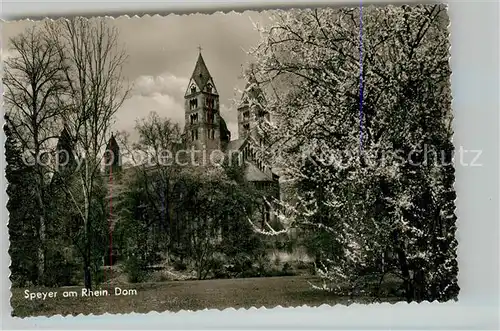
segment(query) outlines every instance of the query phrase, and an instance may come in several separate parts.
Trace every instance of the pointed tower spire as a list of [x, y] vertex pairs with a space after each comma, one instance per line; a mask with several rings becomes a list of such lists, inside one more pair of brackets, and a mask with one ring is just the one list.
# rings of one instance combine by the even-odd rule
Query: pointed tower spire
[[254, 99], [258, 99], [263, 93], [259, 83], [256, 78], [255, 73], [255, 64], [251, 63], [247, 69], [245, 70], [246, 74], [245, 76], [247, 80], [246, 84], [241, 97], [240, 106], [243, 106], [249, 102], [249, 98]]
[[64, 169], [73, 169], [75, 157], [73, 147], [72, 139], [65, 124], [59, 136], [57, 147], [58, 167], [60, 168], [57, 170], [61, 171]]
[[115, 132], [111, 132], [111, 136], [106, 147], [105, 159], [106, 167], [106, 174], [111, 172], [116, 173], [121, 169], [121, 160], [120, 149], [118, 144], [115, 138]]
[[199, 47], [200, 52], [196, 63], [195, 68], [191, 77], [195, 82], [198, 86], [199, 89], [202, 90], [210, 79], [211, 77], [202, 55], [201, 52], [201, 47]]
[[220, 114], [219, 101], [219, 96], [213, 78], [209, 72], [201, 53], [201, 47], [200, 52], [193, 72], [189, 82], [188, 87], [184, 96], [185, 100], [185, 125], [184, 129], [187, 134], [187, 142], [189, 146], [194, 146], [199, 150], [205, 150], [208, 156], [213, 151], [220, 150], [222, 141], [228, 139], [221, 132], [223, 125]]
[[246, 138], [254, 132], [254, 128], [259, 125], [259, 123], [266, 119], [270, 120], [270, 115], [265, 109], [265, 96], [256, 77], [256, 66], [252, 62], [246, 70], [246, 77], [247, 81], [244, 90], [242, 94], [240, 103], [238, 107], [238, 133], [240, 138]]

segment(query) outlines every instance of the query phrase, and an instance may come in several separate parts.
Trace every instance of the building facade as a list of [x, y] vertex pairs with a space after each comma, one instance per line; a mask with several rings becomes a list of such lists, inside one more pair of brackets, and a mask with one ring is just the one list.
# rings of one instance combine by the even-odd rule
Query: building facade
[[231, 133], [228, 129], [225, 121], [220, 112], [220, 104], [218, 91], [214, 81], [200, 52], [184, 96], [185, 100], [185, 117], [184, 138], [186, 146], [200, 150], [205, 150], [208, 155], [215, 151], [221, 151], [225, 156], [231, 155], [231, 161], [234, 155], [240, 155], [240, 162], [245, 162], [246, 179], [260, 186], [275, 185], [279, 178], [272, 170], [258, 150], [265, 148], [267, 141], [258, 128], [262, 122], [271, 118], [264, 110], [260, 102], [263, 102], [263, 95], [256, 81], [248, 81], [237, 110], [238, 114], [238, 139], [231, 140]]
[[220, 112], [220, 98], [215, 81], [208, 68], [200, 51], [184, 96], [185, 102], [185, 110], [184, 143], [187, 147], [202, 151], [208, 155], [204, 160], [220, 160], [209, 156], [216, 154], [228, 158], [230, 162], [237, 162], [244, 165], [245, 179], [264, 193], [265, 202], [256, 218], [261, 220], [261, 225], [264, 229], [266, 222], [273, 223], [275, 204], [271, 202], [280, 197], [279, 182], [279, 176], [273, 172], [272, 167], [266, 162], [264, 152], [267, 142], [264, 135], [260, 129], [261, 124], [270, 120], [270, 115], [263, 109], [264, 95], [255, 80], [248, 81], [237, 108], [238, 128], [238, 139], [231, 140], [231, 133], [228, 129], [225, 121]]

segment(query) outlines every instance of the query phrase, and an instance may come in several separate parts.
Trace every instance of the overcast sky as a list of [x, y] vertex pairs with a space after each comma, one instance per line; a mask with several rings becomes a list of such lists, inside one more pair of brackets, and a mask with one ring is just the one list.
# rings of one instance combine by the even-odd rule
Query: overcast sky
[[[124, 69], [124, 75], [135, 86], [131, 95], [118, 112], [114, 130], [124, 130], [132, 132], [137, 118], [146, 117], [150, 112], [154, 111], [183, 125], [184, 117], [183, 97], [199, 53], [198, 46], [202, 46], [202, 53], [208, 68], [213, 77], [220, 96], [221, 112], [227, 123], [233, 139], [237, 137], [237, 115], [233, 100], [237, 95], [234, 90], [243, 88], [245, 83], [241, 79], [242, 67], [249, 59], [245, 51], [259, 42], [260, 36], [253, 26], [252, 21], [267, 24], [269, 13], [246, 12], [241, 14], [234, 13], [224, 14], [177, 16], [160, 17], [128, 18], [109, 19], [109, 23], [115, 25], [120, 33], [120, 38], [129, 56], [128, 61]], [[8, 54], [7, 39], [20, 33], [33, 22], [19, 21], [2, 24], [2, 50]]]

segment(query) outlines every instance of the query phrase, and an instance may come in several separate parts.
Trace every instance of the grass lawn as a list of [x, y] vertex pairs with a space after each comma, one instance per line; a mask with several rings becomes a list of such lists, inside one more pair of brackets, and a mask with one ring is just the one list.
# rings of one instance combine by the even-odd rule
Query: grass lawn
[[[271, 308], [279, 305], [283, 307], [299, 306], [303, 305], [314, 306], [325, 304], [349, 303], [349, 298], [336, 296], [332, 294], [312, 289], [308, 281], [315, 281], [310, 277], [299, 276], [285, 277], [232, 279], [177, 281], [153, 283], [118, 285], [121, 289], [136, 289], [138, 294], [126, 296], [114, 296], [115, 286], [109, 287], [105, 285], [101, 289], [107, 289], [111, 295], [98, 297], [81, 297], [81, 287], [67, 287], [54, 289], [38, 288], [29, 288], [30, 292], [52, 291], [58, 292], [55, 298], [37, 299], [32, 300], [24, 298], [26, 288], [13, 288], [11, 302], [13, 309], [13, 316], [23, 317], [34, 316], [68, 315], [89, 314], [99, 315], [105, 313], [126, 313], [135, 312], [139, 313], [187, 310], [198, 310], [208, 308], [223, 309], [231, 307], [238, 308], [262, 307]], [[62, 297], [63, 292], [72, 290], [78, 292], [78, 297]]]

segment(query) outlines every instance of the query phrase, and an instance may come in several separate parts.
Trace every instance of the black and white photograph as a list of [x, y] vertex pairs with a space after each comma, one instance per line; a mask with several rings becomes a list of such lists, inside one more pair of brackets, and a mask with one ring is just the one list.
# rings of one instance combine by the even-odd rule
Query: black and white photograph
[[288, 307], [413, 302], [445, 302], [458, 300], [455, 169], [463, 159], [453, 144], [449, 16], [445, 4], [294, 8], [202, 14], [45, 19], [4, 22], [2, 28], [2, 69], [9, 247], [12, 315], [16, 317], [194, 311], [207, 309]]

